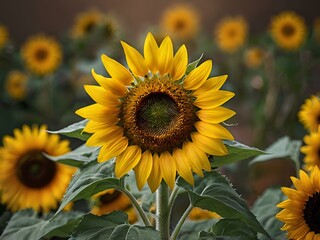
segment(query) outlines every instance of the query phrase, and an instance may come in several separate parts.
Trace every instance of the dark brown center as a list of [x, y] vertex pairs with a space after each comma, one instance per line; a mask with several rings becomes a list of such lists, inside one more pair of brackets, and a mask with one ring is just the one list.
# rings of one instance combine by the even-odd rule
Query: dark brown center
[[121, 192], [116, 190], [112, 193], [108, 193], [110, 192], [104, 194], [99, 197], [99, 200], [101, 204], [107, 204], [114, 201], [116, 199], [121, 195]]
[[43, 48], [39, 48], [35, 53], [35, 56], [38, 61], [42, 61], [46, 59], [48, 55], [48, 51], [47, 50]]
[[295, 28], [290, 24], [287, 24], [283, 26], [282, 31], [285, 36], [289, 37], [293, 36], [295, 32]]
[[180, 30], [184, 29], [185, 27], [185, 21], [181, 20], [177, 20], [175, 24], [175, 29], [179, 31]]
[[310, 196], [305, 205], [303, 212], [306, 223], [310, 229], [312, 231], [316, 233], [316, 234], [320, 233], [320, 196], [319, 192], [317, 192], [312, 195], [314, 196]]

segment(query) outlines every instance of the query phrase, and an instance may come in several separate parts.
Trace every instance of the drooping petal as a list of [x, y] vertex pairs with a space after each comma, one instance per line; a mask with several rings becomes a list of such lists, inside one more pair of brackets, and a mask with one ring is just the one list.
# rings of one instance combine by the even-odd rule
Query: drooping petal
[[204, 61], [201, 65], [194, 69], [188, 74], [184, 80], [184, 88], [188, 90], [195, 90], [199, 88], [207, 79], [211, 72], [212, 68], [212, 61], [210, 60]]
[[122, 41], [121, 42], [122, 46], [124, 50], [126, 57], [127, 63], [129, 67], [135, 76], [139, 76], [143, 77], [148, 74], [148, 70], [147, 65], [144, 58], [143, 57], [137, 50], [126, 43]]
[[194, 125], [198, 131], [199, 132], [204, 135], [211, 138], [215, 138], [227, 140], [234, 140], [234, 138], [230, 132], [225, 128], [219, 124], [212, 124], [201, 121], [199, 121], [194, 124]]
[[226, 155], [228, 152], [228, 151], [226, 147], [220, 139], [216, 139], [208, 137], [198, 132], [194, 132], [190, 134], [193, 142], [198, 148], [211, 155], [222, 156]]
[[153, 156], [153, 164], [152, 169], [147, 181], [151, 191], [154, 192], [157, 190], [161, 182], [162, 178], [160, 167], [160, 159], [157, 153], [156, 152]]
[[170, 188], [173, 189], [175, 184], [176, 170], [175, 161], [171, 155], [168, 151], [161, 153], [160, 158], [160, 166], [161, 174], [163, 178]]
[[173, 59], [172, 67], [170, 73], [171, 76], [173, 80], [178, 80], [182, 78], [185, 73], [188, 63], [188, 54], [185, 45], [182, 45], [179, 49], [175, 55]]
[[114, 157], [119, 155], [127, 148], [128, 144], [128, 139], [125, 137], [121, 137], [118, 139], [111, 139], [110, 142], [104, 144], [100, 150], [98, 157], [98, 162], [103, 162], [109, 160]]
[[115, 175], [117, 178], [121, 178], [123, 176], [136, 166], [139, 162], [141, 158], [141, 149], [140, 147], [136, 145], [132, 145], [132, 146], [127, 147], [127, 149], [116, 158], [115, 171]]
[[232, 92], [223, 90], [220, 90], [216, 91], [209, 91], [198, 96], [194, 103], [193, 104], [198, 107], [202, 109], [212, 109], [217, 107], [223, 104], [233, 97], [235, 94]]
[[105, 106], [112, 106], [114, 107], [120, 104], [120, 102], [118, 98], [110, 92], [107, 91], [103, 88], [98, 86], [90, 85], [84, 85], [84, 87], [86, 91], [93, 100], [98, 103]]
[[175, 160], [177, 171], [179, 175], [189, 183], [189, 184], [194, 185], [194, 180], [188, 158], [185, 155], [184, 151], [178, 148], [175, 148], [173, 152], [173, 157]]
[[170, 72], [171, 68], [172, 68], [173, 54], [173, 45], [171, 39], [167, 36], [162, 42], [159, 49], [159, 63], [158, 61], [159, 67], [159, 72], [162, 76]]
[[198, 96], [206, 92], [211, 90], [212, 91], [216, 91], [220, 89], [223, 84], [224, 84], [227, 79], [228, 75], [223, 75], [221, 76], [213, 77], [209, 79], [206, 80], [201, 86], [201, 87], [196, 90], [193, 94], [194, 96]]
[[120, 110], [117, 108], [108, 108], [99, 104], [93, 104], [88, 106], [87, 106], [77, 110], [76, 113], [77, 114], [84, 118], [86, 118], [92, 120], [96, 122], [103, 122], [111, 115], [118, 115]]
[[113, 79], [114, 79], [121, 82], [122, 84], [126, 86], [130, 85], [133, 80], [133, 77], [129, 71], [123, 65], [111, 58], [103, 54], [101, 57], [103, 65]]
[[146, 38], [144, 46], [144, 55], [146, 64], [148, 68], [152, 73], [156, 73], [159, 70], [158, 67], [159, 48], [153, 35], [149, 32]]
[[201, 120], [208, 123], [212, 123], [214, 124], [223, 122], [236, 114], [235, 112], [229, 109], [224, 107], [218, 106], [218, 107], [211, 109], [200, 109], [200, 110], [196, 112], [196, 114], [199, 118]]
[[153, 158], [151, 152], [148, 150], [141, 155], [141, 159], [138, 164], [134, 168], [137, 186], [139, 190], [141, 190], [149, 177], [153, 166]]

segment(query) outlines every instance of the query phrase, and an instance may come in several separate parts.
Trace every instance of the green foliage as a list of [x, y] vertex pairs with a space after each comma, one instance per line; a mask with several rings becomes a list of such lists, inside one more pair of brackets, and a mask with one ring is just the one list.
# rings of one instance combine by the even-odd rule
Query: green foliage
[[250, 228], [250, 225], [248, 225], [240, 219], [232, 219], [228, 218], [226, 219], [222, 219], [215, 224], [212, 229], [212, 232], [217, 236], [225, 236], [232, 237], [236, 238], [240, 240], [248, 240], [248, 239], [252, 240], [257, 239], [257, 233]]
[[214, 224], [218, 221], [218, 219], [212, 218], [213, 219], [206, 220], [202, 220], [194, 221], [188, 220], [186, 221], [181, 229], [178, 239], [181, 240], [183, 240], [196, 239], [201, 231], [205, 231], [209, 232]]

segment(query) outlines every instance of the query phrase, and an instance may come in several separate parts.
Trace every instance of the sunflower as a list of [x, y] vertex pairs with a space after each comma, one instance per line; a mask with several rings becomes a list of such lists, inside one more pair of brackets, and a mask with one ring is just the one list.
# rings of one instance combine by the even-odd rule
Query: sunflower
[[174, 6], [173, 6], [163, 12], [160, 25], [164, 32], [169, 35], [178, 40], [186, 41], [191, 39], [195, 37], [199, 29], [199, 15], [197, 11], [192, 6], [184, 4], [179, 4]]
[[319, 220], [320, 208], [320, 170], [316, 166], [311, 173], [310, 178], [304, 171], [300, 170], [300, 178], [290, 177], [296, 189], [293, 189], [285, 187], [281, 188], [283, 193], [288, 196], [288, 199], [278, 204], [277, 207], [284, 208], [275, 216], [281, 221], [285, 223], [281, 230], [287, 231], [288, 235], [288, 239], [303, 240], [313, 240], [320, 239], [320, 224]]
[[292, 51], [296, 50], [301, 47], [306, 37], [307, 28], [303, 18], [295, 13], [291, 11], [285, 11], [275, 16], [271, 19], [270, 28], [270, 32], [273, 39], [278, 46], [283, 49], [288, 51]]
[[316, 166], [320, 167], [320, 127], [318, 127], [318, 131], [314, 132], [312, 132], [308, 135], [305, 136], [303, 140], [306, 145], [301, 147], [301, 152], [305, 154], [304, 161], [305, 165], [305, 169], [309, 171], [315, 166]]
[[92, 197], [94, 204], [94, 206], [91, 211], [92, 214], [100, 216], [109, 213], [113, 211], [123, 211], [128, 214], [130, 224], [131, 223], [133, 223], [137, 221], [137, 215], [134, 208], [133, 207], [129, 198], [123, 193], [115, 189], [109, 189], [95, 195]]
[[301, 107], [299, 112], [298, 113], [298, 117], [300, 121], [308, 131], [317, 131], [318, 127], [320, 123], [320, 100], [318, 96], [313, 95], [309, 98], [305, 100], [304, 104]]
[[11, 211], [16, 211], [27, 208], [31, 208], [38, 212], [41, 211], [47, 212], [57, 207], [57, 204], [61, 199], [74, 172], [74, 168], [54, 162], [45, 157], [43, 153], [55, 156], [63, 154], [69, 151], [69, 142], [65, 140], [61, 141], [57, 135], [48, 135], [45, 124], [39, 127], [35, 125], [31, 127], [24, 125], [21, 129], [14, 129], [14, 137], [6, 136], [3, 139], [3, 147], [0, 148], [0, 181], [1, 203], [6, 204]]
[[[103, 18], [103, 14], [100, 12], [96, 10], [91, 10], [89, 11], [80, 13], [76, 18], [76, 19], [75, 23], [72, 29], [72, 36], [75, 38], [80, 38], [86, 36], [90, 33], [99, 25]], [[110, 29], [107, 30], [110, 31]]]
[[147, 181], [151, 190], [155, 191], [163, 179], [173, 189], [177, 172], [190, 184], [194, 183], [192, 171], [203, 177], [202, 168], [210, 172], [211, 168], [207, 155], [226, 155], [228, 150], [221, 139], [233, 139], [231, 133], [219, 124], [235, 114], [232, 110], [220, 106], [234, 96], [232, 92], [219, 90], [228, 77], [226, 75], [207, 79], [212, 69], [212, 63], [209, 59], [185, 76], [188, 59], [186, 47], [182, 45], [174, 56], [173, 51], [173, 45], [170, 38], [166, 36], [159, 48], [151, 32], [146, 37], [144, 48], [144, 58], [137, 50], [126, 43], [122, 43], [130, 71], [116, 61], [106, 55], [102, 55], [102, 61], [111, 77], [107, 78], [92, 71], [93, 76], [100, 86], [85, 86], [86, 91], [96, 103], [79, 109], [75, 113], [89, 120], [83, 131], [94, 134], [86, 141], [88, 146], [102, 146], [97, 161], [102, 162], [115, 157], [115, 176], [120, 178], [133, 169], [136, 175], [137, 185], [140, 190]]
[[3, 48], [8, 41], [8, 33], [7, 28], [3, 25], [0, 24], [0, 49]]
[[221, 20], [216, 27], [214, 32], [214, 36], [219, 48], [223, 51], [227, 52], [228, 53], [233, 53], [243, 46], [246, 40], [248, 32], [248, 25], [246, 21], [243, 17], [239, 16], [235, 17], [227, 17]]
[[10, 72], [9, 72], [8, 76], [7, 76], [5, 84], [5, 88], [7, 92], [12, 99], [19, 100], [23, 100], [25, 97], [27, 93], [27, 81], [28, 79], [26, 75], [22, 72], [18, 70], [14, 70]]
[[21, 50], [21, 54], [27, 68], [32, 72], [39, 75], [45, 75], [49, 74], [53, 72], [57, 69], [60, 64], [62, 60], [62, 52], [60, 44], [53, 38], [43, 35], [37, 35], [28, 39], [26, 43], [23, 46]]
[[261, 48], [257, 47], [250, 47], [252, 48], [247, 49], [244, 56], [244, 60], [247, 67], [251, 68], [255, 68], [260, 67], [263, 61], [264, 56], [264, 52]]
[[211, 219], [213, 218], [217, 219], [221, 218], [221, 216], [214, 212], [213, 212], [203, 209], [196, 207], [194, 207], [189, 214], [188, 217], [191, 220], [202, 220]]

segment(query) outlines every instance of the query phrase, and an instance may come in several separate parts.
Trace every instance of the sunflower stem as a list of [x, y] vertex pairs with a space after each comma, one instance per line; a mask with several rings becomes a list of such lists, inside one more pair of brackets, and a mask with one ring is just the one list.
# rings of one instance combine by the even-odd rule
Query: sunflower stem
[[125, 188], [120, 188], [122, 189], [118, 189], [120, 190], [125, 194], [127, 195], [131, 202], [134, 206], [138, 212], [142, 220], [146, 227], [147, 226], [151, 226], [151, 224], [147, 216], [144, 211], [141, 207], [136, 198]]
[[160, 239], [163, 240], [168, 240], [170, 236], [170, 230], [169, 232], [170, 227], [169, 214], [169, 192], [168, 185], [163, 181], [157, 191], [157, 217], [158, 215], [156, 227], [157, 229], [160, 233]]
[[194, 207], [190, 204], [189, 206], [183, 214], [178, 223], [174, 229], [171, 237], [170, 240], [176, 240], [185, 221], [189, 214], [193, 208]]
[[177, 186], [176, 185], [170, 196], [168, 204], [169, 218], [171, 215], [171, 213], [174, 202], [178, 194], [180, 188]]

